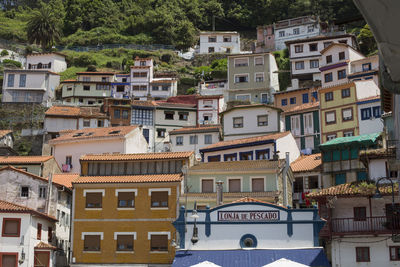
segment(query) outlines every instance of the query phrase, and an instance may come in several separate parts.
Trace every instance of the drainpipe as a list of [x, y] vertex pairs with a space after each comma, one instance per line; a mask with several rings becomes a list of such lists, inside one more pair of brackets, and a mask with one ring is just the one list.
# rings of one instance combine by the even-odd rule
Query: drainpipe
[[45, 210], [47, 214], [50, 214], [50, 204], [52, 189], [52, 173], [50, 173], [48, 180], [47, 194], [45, 206]]
[[224, 204], [223, 203], [223, 182], [220, 180], [216, 182], [217, 188], [217, 199], [216, 203], [218, 205], [216, 206]]
[[290, 165], [289, 162], [289, 152], [286, 152], [285, 165], [283, 171], [283, 206], [287, 207], [288, 205], [288, 200], [287, 183], [287, 176]]

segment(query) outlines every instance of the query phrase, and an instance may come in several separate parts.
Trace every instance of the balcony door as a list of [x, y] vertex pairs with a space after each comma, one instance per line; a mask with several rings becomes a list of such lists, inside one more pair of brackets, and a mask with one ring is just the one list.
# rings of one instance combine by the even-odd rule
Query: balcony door
[[385, 212], [387, 223], [387, 227], [390, 229], [400, 230], [400, 216], [399, 212], [395, 212], [400, 210], [400, 204], [398, 203], [396, 203], [394, 207], [394, 212], [393, 209], [392, 204], [386, 204], [385, 207]]
[[297, 116], [291, 116], [291, 131], [294, 136], [299, 136], [301, 132], [300, 125], [300, 115], [295, 115]]

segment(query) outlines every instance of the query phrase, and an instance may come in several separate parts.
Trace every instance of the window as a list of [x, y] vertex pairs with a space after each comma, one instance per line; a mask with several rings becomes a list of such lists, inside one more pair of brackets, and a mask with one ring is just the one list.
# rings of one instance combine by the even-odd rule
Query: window
[[314, 101], [318, 101], [318, 92], [313, 92], [311, 93], [312, 97], [316, 100]]
[[235, 83], [243, 83], [248, 82], [248, 75], [246, 74], [242, 75], [236, 75], [235, 78]]
[[180, 112], [178, 113], [179, 117], [179, 120], [187, 121], [188, 119], [188, 117], [189, 113], [187, 112]]
[[72, 91], [72, 87], [67, 87], [67, 91]]
[[305, 113], [307, 114], [303, 114], [303, 121], [304, 133], [307, 134], [312, 134], [314, 133], [313, 126], [313, 113]]
[[327, 135], [327, 141], [329, 141], [335, 139], [337, 137], [336, 134], [330, 134], [332, 135]]
[[131, 191], [133, 192], [118, 192], [118, 208], [134, 208], [135, 206], [135, 192]]
[[108, 84], [97, 84], [96, 86], [96, 90], [108, 90], [110, 89], [110, 85]]
[[380, 106], [377, 106], [372, 108], [373, 114], [374, 117], [376, 118], [380, 118], [381, 116], [381, 111]]
[[47, 188], [46, 186], [40, 186], [39, 189], [39, 198], [44, 198], [44, 199], [46, 198], [46, 194]]
[[354, 221], [366, 221], [366, 207], [354, 207]]
[[49, 243], [52, 242], [53, 231], [51, 230], [53, 230], [52, 227], [48, 227], [48, 241]]
[[231, 41], [231, 36], [223, 36], [223, 42], [231, 42], [232, 40]]
[[21, 189], [20, 196], [23, 197], [29, 197], [29, 187], [27, 186], [22, 186]]
[[83, 127], [90, 127], [90, 120], [85, 120], [87, 119], [83, 120]]
[[302, 94], [302, 99], [303, 103], [308, 103], [309, 101], [309, 97], [308, 93], [304, 93], [306, 94]]
[[214, 156], [208, 156], [208, 162], [219, 162], [221, 161], [220, 156], [221, 155], [216, 155]]
[[325, 101], [328, 101], [326, 102], [331, 101], [333, 100], [333, 92], [328, 92], [326, 93], [325, 94]]
[[117, 85], [116, 90], [116, 92], [124, 92], [125, 90], [125, 86], [121, 85]]
[[324, 42], [323, 45], [324, 43], [324, 48], [325, 48], [332, 44], [332, 42], [330, 41], [328, 42]]
[[318, 44], [316, 43], [311, 43], [313, 44], [309, 44], [309, 51], [311, 52], [319, 50], [318, 49]]
[[238, 153], [240, 154], [240, 160], [252, 160], [253, 158], [253, 152], [251, 151], [247, 152], [242, 152]]
[[327, 57], [326, 55], [326, 62], [327, 64], [332, 63], [332, 55], [328, 55]]
[[281, 101], [281, 105], [284, 106], [288, 105], [287, 104], [287, 99], [282, 99]]
[[266, 150], [256, 150], [255, 156], [256, 154], [256, 160], [270, 159], [268, 158], [270, 158], [269, 153], [269, 149], [264, 149]]
[[362, 69], [363, 71], [367, 71], [371, 70], [371, 63], [364, 63], [366, 64], [362, 64]]
[[86, 82], [90, 82], [91, 80], [91, 78], [89, 77], [82, 77], [82, 81]]
[[344, 60], [345, 58], [345, 52], [339, 52], [338, 57], [339, 55], [339, 60]]
[[198, 136], [196, 135], [192, 135], [194, 136], [190, 136], [190, 144], [198, 144]]
[[129, 110], [122, 110], [122, 119], [128, 119], [129, 114], [128, 111]]
[[8, 74], [7, 86], [10, 87], [14, 87], [14, 82], [15, 74]]
[[83, 90], [88, 91], [90, 91], [90, 85], [84, 85], [83, 88]]
[[109, 78], [107, 77], [102, 77], [101, 80], [103, 82], [108, 82], [109, 80]]
[[319, 60], [310, 60], [310, 69], [318, 68], [319, 66]]
[[284, 37], [285, 35], [285, 31], [279, 31], [279, 37]]
[[361, 119], [364, 120], [370, 119], [372, 117], [371, 114], [371, 108], [363, 108], [365, 109], [361, 109]]
[[260, 115], [258, 116], [257, 117], [257, 125], [260, 126], [267, 126], [268, 124], [268, 115]]
[[205, 135], [204, 138], [204, 143], [207, 144], [212, 144], [212, 135], [208, 134], [209, 135]]
[[369, 247], [356, 247], [356, 262], [370, 262], [370, 258]]
[[268, 102], [268, 94], [262, 93], [261, 96], [261, 103], [267, 104]]
[[125, 83], [127, 82], [127, 78], [122, 78], [122, 82]]
[[162, 87], [162, 91], [168, 91], [170, 87], [167, 85], [163, 85]]
[[134, 235], [117, 235], [117, 246], [116, 250], [119, 251], [132, 251], [134, 250], [133, 245], [134, 239]]
[[203, 194], [204, 193], [210, 193], [214, 192], [214, 180], [212, 179], [202, 179], [201, 182], [202, 190], [201, 188]]
[[166, 111], [164, 112], [165, 116], [165, 120], [173, 120], [174, 118], [174, 112], [172, 111]]
[[264, 65], [264, 58], [262, 57], [255, 57], [254, 60], [254, 62], [256, 66], [263, 65]]
[[224, 161], [236, 161], [237, 159], [237, 154], [235, 153], [231, 153], [233, 154], [225, 154], [224, 157]]
[[2, 231], [2, 236], [5, 237], [19, 237], [20, 235], [20, 231], [21, 219], [19, 218], [3, 218]]
[[60, 220], [60, 210], [57, 209], [57, 215], [56, 216], [58, 217], [56, 217], [59, 222]]
[[229, 192], [241, 192], [241, 180], [239, 179], [229, 179]]
[[294, 30], [293, 28], [293, 34], [296, 35], [300, 34], [300, 29], [299, 28], [295, 28]]
[[215, 36], [209, 36], [208, 38], [208, 42], [217, 42], [217, 37]]
[[342, 89], [341, 92], [342, 98], [345, 98], [350, 97], [350, 88], [345, 88], [347, 89]]
[[207, 108], [211, 108], [213, 103], [213, 101], [211, 100], [203, 100], [203, 107]]
[[290, 104], [296, 104], [296, 97], [292, 97], [291, 99], [290, 97]]
[[339, 40], [338, 42], [343, 44], [347, 44], [347, 40], [345, 39], [343, 40]]
[[176, 139], [176, 145], [178, 146], [182, 146], [183, 144], [183, 136], [177, 136]]
[[326, 84], [328, 82], [332, 82], [333, 78], [333, 77], [332, 73], [328, 73], [324, 75], [325, 80]]
[[354, 136], [354, 132], [352, 131], [345, 131], [347, 132], [343, 132], [343, 136], [345, 137], [349, 137]]
[[140, 61], [140, 66], [146, 66], [146, 61]]
[[298, 70], [304, 69], [304, 61], [297, 61], [299, 62], [295, 62], [295, 69]]
[[256, 73], [255, 76], [255, 81], [258, 82], [263, 82], [264, 80], [264, 73]]
[[150, 239], [151, 247], [151, 251], [168, 251], [168, 235], [151, 235], [151, 241]]
[[114, 118], [119, 119], [120, 117], [120, 110], [119, 109], [115, 109], [114, 112]]
[[390, 253], [390, 260], [393, 261], [400, 261], [400, 246], [391, 246], [389, 247]]
[[241, 101], [250, 101], [250, 94], [240, 94], [236, 95], [236, 100]]
[[353, 120], [353, 110], [352, 108], [348, 108], [346, 109], [342, 109], [342, 120], [344, 121], [348, 121]]
[[307, 27], [308, 32], [311, 33], [309, 32], [314, 32], [314, 25], [311, 25]]
[[166, 129], [157, 129], [157, 137], [164, 138], [165, 137]]
[[158, 91], [159, 90], [159, 86], [152, 86], [152, 90], [154, 91]]
[[20, 74], [19, 87], [25, 87], [26, 85], [26, 74]]
[[86, 208], [102, 208], [102, 193], [100, 192], [87, 192], [86, 195]]
[[332, 112], [325, 112], [325, 118], [326, 124], [332, 124], [336, 123], [336, 115], [335, 111], [330, 111]]
[[339, 81], [341, 79], [347, 78], [346, 77], [346, 71], [344, 68], [343, 70], [339, 70], [337, 73]]
[[263, 192], [264, 190], [264, 178], [253, 178], [252, 181], [252, 192]]
[[100, 244], [101, 236], [99, 235], [84, 235], [84, 251], [100, 251]]
[[42, 230], [42, 224], [38, 223], [37, 226], [37, 240], [41, 240]]
[[303, 45], [295, 45], [295, 53], [302, 53], [303, 51]]
[[168, 191], [154, 191], [152, 192], [151, 193], [151, 207], [168, 207]]
[[147, 109], [141, 109], [134, 108], [132, 111], [131, 124], [138, 125], [142, 124], [143, 125], [152, 126], [153, 124], [153, 110]]
[[249, 59], [247, 58], [236, 58], [234, 59], [235, 67], [247, 67], [248, 65], [248, 63]]
[[234, 118], [233, 119], [233, 128], [243, 128], [243, 117], [236, 117]]

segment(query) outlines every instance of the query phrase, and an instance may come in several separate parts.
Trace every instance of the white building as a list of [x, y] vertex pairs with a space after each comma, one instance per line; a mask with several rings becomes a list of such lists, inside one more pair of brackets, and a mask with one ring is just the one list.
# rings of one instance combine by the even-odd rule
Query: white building
[[223, 95], [226, 89], [227, 91], [228, 87], [228, 83], [226, 79], [222, 79], [220, 80], [214, 80], [204, 81], [199, 83], [199, 94], [203, 96], [216, 95]]
[[204, 95], [206, 96], [197, 96], [197, 124], [201, 125], [210, 124], [220, 124], [220, 119], [219, 115], [222, 111], [224, 106], [224, 99], [222, 95], [208, 95], [210, 96]]
[[100, 128], [86, 128], [78, 130], [60, 132], [60, 136], [48, 142], [51, 147], [52, 154], [61, 168], [63, 172], [67, 172], [80, 173], [80, 164], [79, 160], [82, 155], [93, 153], [99, 154], [104, 153], [143, 153], [147, 152], [148, 145], [142, 134], [141, 128], [136, 125], [126, 126]]
[[111, 84], [111, 97], [116, 98], [130, 98], [131, 96], [130, 74], [116, 74], [115, 76], [115, 80], [116, 81]]
[[10, 130], [0, 130], [0, 147], [8, 147], [13, 148], [13, 144], [14, 140], [13, 132]]
[[221, 112], [224, 140], [230, 140], [260, 135], [264, 135], [268, 133], [274, 133], [279, 132], [284, 129], [283, 122], [281, 122], [280, 114], [282, 110], [273, 106], [262, 104], [254, 104], [252, 105], [243, 105], [235, 106], [230, 109]]
[[359, 99], [357, 103], [357, 107], [359, 116], [358, 115], [359, 123], [358, 121], [359, 129], [359, 134], [361, 135], [365, 134], [369, 134], [383, 131], [383, 122], [381, 118], [382, 113], [381, 108], [381, 99], [380, 94], [376, 96], [368, 97], [367, 98]]
[[379, 86], [378, 72], [379, 70], [379, 56], [377, 55], [373, 55], [375, 56], [372, 56], [350, 62], [350, 72], [348, 76], [349, 81], [366, 80], [368, 80], [373, 79], [375, 83]]
[[214, 31], [210, 32], [200, 32], [200, 54], [222, 53], [235, 54], [240, 53], [240, 37], [239, 33], [235, 32], [225, 32]]
[[65, 58], [67, 57], [63, 54], [58, 52], [50, 52], [48, 53], [35, 53], [27, 55], [26, 60], [26, 66], [25, 68], [29, 70], [47, 70], [53, 72], [59, 73], [65, 71], [67, 68], [67, 64]]

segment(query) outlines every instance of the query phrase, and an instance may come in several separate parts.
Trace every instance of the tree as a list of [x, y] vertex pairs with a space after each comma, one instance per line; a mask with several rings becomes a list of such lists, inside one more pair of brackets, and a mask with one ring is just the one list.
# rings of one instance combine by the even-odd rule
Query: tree
[[377, 44], [375, 40], [372, 32], [368, 24], [366, 24], [360, 31], [359, 35], [357, 37], [360, 45], [360, 49], [361, 51], [364, 55], [368, 55], [375, 52], [377, 49]]
[[51, 7], [47, 5], [42, 4], [40, 8], [33, 10], [32, 14], [28, 21], [27, 25], [27, 29], [28, 41], [31, 43], [35, 43], [42, 46], [42, 50], [46, 50], [51, 49], [51, 46], [55, 44], [55, 42], [60, 40], [61, 34], [61, 26], [56, 16], [52, 11]]

